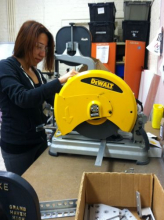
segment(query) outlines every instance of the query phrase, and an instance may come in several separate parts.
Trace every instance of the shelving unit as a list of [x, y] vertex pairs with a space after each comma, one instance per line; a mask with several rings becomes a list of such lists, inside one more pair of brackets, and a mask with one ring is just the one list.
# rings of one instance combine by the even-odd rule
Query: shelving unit
[[123, 79], [124, 79], [124, 71], [125, 55], [125, 42], [117, 42], [116, 45], [116, 72], [115, 70], [116, 75], [117, 75]]
[[145, 51], [145, 42], [140, 41], [136, 41], [128, 40], [125, 42], [121, 42], [101, 43], [92, 43], [92, 51], [91, 56], [96, 59], [96, 47], [99, 45], [103, 46], [104, 45], [108, 45], [109, 47], [109, 55], [108, 62], [103, 64], [109, 69], [110, 72], [114, 73], [120, 77], [129, 85], [133, 92], [136, 98], [138, 98], [139, 88], [140, 83], [141, 73], [144, 67]]
[[116, 64], [119, 63], [117, 64], [121, 63], [124, 63], [123, 58], [125, 55], [125, 42], [116, 42]]

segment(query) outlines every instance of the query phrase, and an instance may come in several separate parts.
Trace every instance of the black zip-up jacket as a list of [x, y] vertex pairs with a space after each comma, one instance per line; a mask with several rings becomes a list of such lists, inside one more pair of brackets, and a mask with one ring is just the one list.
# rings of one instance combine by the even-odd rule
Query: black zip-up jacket
[[1, 138], [4, 142], [15, 145], [36, 145], [42, 142], [45, 137], [45, 131], [36, 132], [36, 127], [41, 124], [45, 123], [45, 116], [43, 112], [42, 105], [46, 100], [49, 104], [53, 104], [55, 93], [59, 92], [62, 86], [57, 78], [50, 82], [46, 83], [46, 79], [43, 77], [42, 73], [38, 70], [35, 71], [39, 81], [40, 85], [39, 87], [35, 88], [33, 83], [29, 76], [26, 74], [21, 65], [14, 56], [0, 61], [0, 108], [2, 112]]

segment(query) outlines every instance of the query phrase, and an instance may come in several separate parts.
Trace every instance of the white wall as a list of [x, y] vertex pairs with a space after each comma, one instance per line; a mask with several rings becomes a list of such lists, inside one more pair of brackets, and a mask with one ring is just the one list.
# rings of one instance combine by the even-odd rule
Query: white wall
[[[150, 25], [151, 23], [150, 29], [149, 42], [151, 42], [155, 37], [159, 28], [160, 28], [160, 10], [161, 0], [156, 0], [154, 1], [153, 2], [153, 3], [151, 7], [151, 14]], [[149, 69], [155, 73], [157, 73], [158, 56], [155, 55], [151, 53], [149, 53], [148, 58], [148, 69]]]
[[[151, 10], [151, 24], [150, 37], [149, 42], [151, 42], [156, 35], [159, 29], [159, 28], [163, 27], [164, 29], [164, 1], [162, 0], [154, 0], [153, 3]], [[158, 87], [154, 102], [155, 103], [163, 104], [164, 106], [164, 100], [163, 96], [164, 92], [164, 83], [162, 77], [162, 75], [159, 69], [160, 69], [160, 66], [164, 58], [162, 54], [162, 57], [159, 57], [150, 53], [149, 52], [148, 61], [148, 68], [153, 72], [161, 76]], [[164, 46], [163, 48], [163, 54], [164, 52]]]
[[[36, 20], [44, 24], [52, 33], [55, 37], [57, 32], [62, 26], [66, 26], [69, 22], [73, 22], [80, 23], [86, 26], [89, 21], [89, 10], [88, 3], [105, 2], [102, 0], [95, 1], [91, 0], [10, 0], [15, 3], [15, 16], [12, 18], [15, 19], [15, 27], [12, 28], [15, 30], [15, 36], [16, 36], [22, 23], [27, 20], [32, 19]], [[7, 4], [8, 0], [0, 0], [0, 42], [5, 42], [9, 41], [9, 28], [8, 23]], [[151, 21], [151, 25], [150, 40], [152, 40], [155, 35], [158, 28], [160, 24], [160, 4], [161, 0], [155, 0], [152, 6]], [[124, 0], [108, 0], [107, 2], [115, 2], [116, 10], [117, 10], [116, 15], [116, 20], [118, 23], [118, 28], [119, 26], [118, 32], [120, 36], [120, 40], [122, 40], [122, 21], [124, 16], [123, 5]], [[157, 62], [158, 58], [150, 54], [149, 59], [149, 68], [154, 70], [155, 73], [157, 70]]]
[[[15, 16], [12, 17], [15, 19], [15, 27], [12, 28], [15, 30], [15, 36], [16, 36], [22, 23], [26, 21], [32, 19], [38, 21], [42, 23], [51, 31], [55, 38], [56, 34], [61, 27], [66, 26], [71, 22], [78, 23], [87, 27], [90, 20], [88, 3], [104, 2], [103, 0], [96, 1], [90, 0], [32, 0], [24, 0], [26, 1], [20, 0], [0, 0], [0, 31], [1, 29], [0, 38], [0, 42], [8, 42], [9, 40], [10, 30], [8, 25], [7, 2], [12, 1], [15, 3]], [[123, 0], [115, 0], [116, 14], [116, 20], [118, 24], [118, 29], [115, 29], [120, 36], [121, 41], [122, 39], [122, 22], [124, 14], [123, 11]], [[63, 65], [60, 65], [60, 74], [64, 73], [67, 67], [63, 67]], [[109, 0], [105, 2], [113, 2], [112, 0]]]
[[[80, 23], [89, 22], [89, 10], [88, 3], [94, 3], [98, 1], [80, 0], [30, 0], [26, 1], [18, 0], [12, 0], [16, 2], [15, 3], [16, 16], [15, 17], [15, 33], [17, 34], [18, 31], [23, 22], [27, 20], [32, 19], [36, 20], [44, 24], [53, 34], [55, 36], [58, 30], [63, 26], [71, 22], [75, 22]], [[0, 38], [0, 42], [4, 41], [8, 41], [7, 24], [7, 0], [0, 0], [0, 27], [1, 31]], [[115, 0], [115, 4], [117, 11], [116, 16], [119, 20], [123, 18], [123, 0]], [[97, 2], [105, 2], [100, 0]], [[109, 0], [108, 2], [114, 2]]]
[[[161, 77], [158, 88], [154, 103], [159, 103], [164, 105], [164, 100], [163, 96], [164, 92], [164, 71], [162, 74], [159, 70], [164, 58], [164, 55], [160, 56], [162, 57], [158, 57], [157, 73], [160, 75], [161, 75]], [[161, 0], [160, 7], [160, 27], [163, 27], [163, 32], [164, 30], [164, 1], [162, 0]], [[163, 46], [163, 55], [164, 53], [164, 45]], [[164, 44], [164, 40], [163, 43]], [[163, 77], [162, 75], [163, 73]]]
[[0, 42], [6, 41], [4, 42], [8, 41], [8, 37], [7, 22], [7, 11], [6, 4], [6, 0], [0, 0]]

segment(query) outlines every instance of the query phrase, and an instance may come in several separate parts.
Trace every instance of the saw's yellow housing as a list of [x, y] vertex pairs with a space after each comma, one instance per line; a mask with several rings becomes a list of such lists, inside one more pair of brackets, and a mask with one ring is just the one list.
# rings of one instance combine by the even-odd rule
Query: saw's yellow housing
[[112, 73], [106, 71], [98, 70], [92, 70], [80, 73], [69, 79], [65, 85], [62, 88], [59, 94], [56, 94], [55, 98], [55, 102], [54, 111], [56, 122], [61, 133], [61, 135], [65, 135], [69, 133], [82, 123], [87, 122], [91, 124], [96, 126], [109, 120], [119, 127], [122, 131], [129, 132], [133, 129], [137, 116], [137, 107], [135, 98], [129, 86], [119, 77]]

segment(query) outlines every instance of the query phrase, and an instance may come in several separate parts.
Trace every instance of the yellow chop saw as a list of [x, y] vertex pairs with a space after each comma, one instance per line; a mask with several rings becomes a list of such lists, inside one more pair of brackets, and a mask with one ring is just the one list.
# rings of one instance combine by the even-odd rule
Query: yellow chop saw
[[133, 93], [128, 85], [121, 78], [110, 72], [99, 70], [91, 70], [77, 74], [68, 80], [59, 93], [55, 97], [55, 102], [54, 111], [57, 128], [55, 135], [52, 139], [49, 152], [52, 155], [56, 155], [59, 153], [67, 153], [85, 155], [97, 156], [95, 165], [101, 166], [103, 157], [127, 159], [132, 160], [136, 160], [138, 164], [148, 164], [149, 162], [148, 156], [149, 144], [147, 135], [144, 129], [144, 125], [146, 122], [146, 117], [143, 112], [138, 110], [137, 103]]

